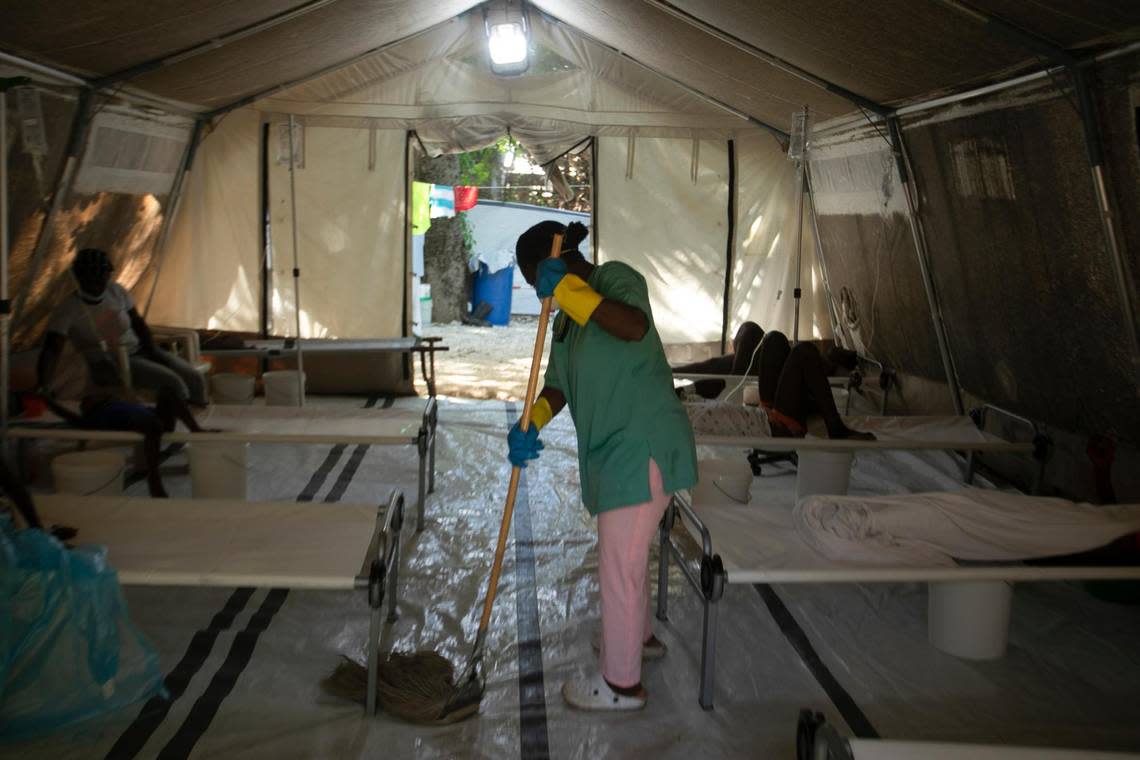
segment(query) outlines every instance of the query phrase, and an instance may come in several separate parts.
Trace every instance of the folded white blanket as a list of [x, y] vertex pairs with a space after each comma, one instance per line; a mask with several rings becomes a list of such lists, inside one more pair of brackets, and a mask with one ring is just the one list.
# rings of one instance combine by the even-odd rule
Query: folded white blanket
[[1140, 505], [1097, 506], [1055, 498], [1046, 498], [969, 487], [960, 491], [873, 497], [813, 495], [800, 501], [792, 515], [796, 531], [807, 544], [828, 559], [849, 563], [881, 565], [953, 565], [955, 559], [981, 561], [1008, 561], [1080, 552], [1102, 546], [1121, 536], [1140, 530]]

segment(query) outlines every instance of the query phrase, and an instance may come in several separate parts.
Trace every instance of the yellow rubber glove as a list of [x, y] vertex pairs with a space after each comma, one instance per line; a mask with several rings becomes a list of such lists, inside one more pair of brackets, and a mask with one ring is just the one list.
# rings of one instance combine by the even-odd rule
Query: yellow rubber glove
[[584, 280], [573, 274], [566, 274], [555, 288], [553, 294], [557, 301], [561, 310], [578, 324], [584, 326], [602, 301], [603, 297], [589, 286]]
[[540, 396], [532, 406], [530, 424], [539, 431], [553, 418], [553, 411], [547, 399]]

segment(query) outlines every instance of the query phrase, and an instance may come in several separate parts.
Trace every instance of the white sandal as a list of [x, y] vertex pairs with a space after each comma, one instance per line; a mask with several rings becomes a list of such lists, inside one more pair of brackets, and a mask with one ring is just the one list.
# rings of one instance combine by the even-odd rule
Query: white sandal
[[599, 672], [591, 677], [577, 676], [565, 682], [562, 688], [563, 697], [570, 706], [583, 710], [594, 711], [629, 711], [643, 709], [647, 700], [646, 696], [627, 696], [615, 693]]
[[[662, 659], [666, 654], [667, 648], [664, 642], [656, 638], [650, 642], [643, 644], [641, 657], [642, 661], [650, 661]], [[591, 644], [595, 653], [600, 653], [601, 647], [602, 632], [596, 630], [592, 636]]]

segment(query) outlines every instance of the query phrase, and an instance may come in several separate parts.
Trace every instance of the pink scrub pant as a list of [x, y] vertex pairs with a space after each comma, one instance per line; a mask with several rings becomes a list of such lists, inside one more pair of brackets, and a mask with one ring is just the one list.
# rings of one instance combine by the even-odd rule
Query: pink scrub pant
[[640, 683], [642, 645], [653, 636], [648, 577], [648, 558], [650, 545], [671, 497], [664, 492], [661, 473], [652, 457], [648, 463], [649, 471], [650, 501], [602, 512], [598, 517], [599, 571], [602, 614], [602, 638], [600, 658], [602, 676], [611, 684], [623, 689]]

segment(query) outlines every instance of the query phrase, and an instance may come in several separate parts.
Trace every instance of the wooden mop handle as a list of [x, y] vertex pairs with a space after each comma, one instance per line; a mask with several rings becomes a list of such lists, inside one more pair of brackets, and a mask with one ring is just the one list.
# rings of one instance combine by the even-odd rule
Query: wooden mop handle
[[[495, 555], [484, 604], [479, 630], [483, 633], [488, 629], [502, 567], [507, 538], [512, 518], [522, 468], [515, 465], [512, 469]], [[545, 297], [542, 302], [532, 361], [520, 424], [522, 430], [528, 430], [535, 397], [550, 312], [552, 307], [552, 297]], [[562, 251], [563, 233], [554, 234], [550, 258], [559, 258]]]

